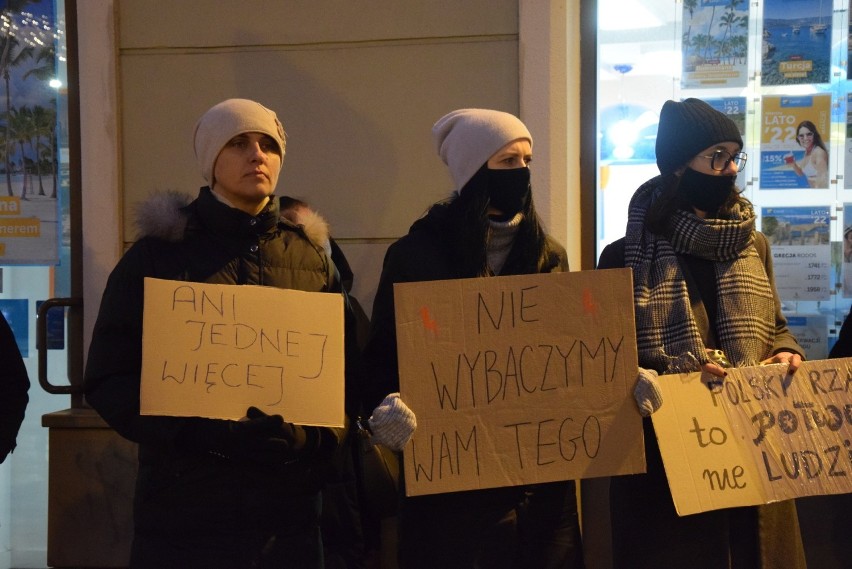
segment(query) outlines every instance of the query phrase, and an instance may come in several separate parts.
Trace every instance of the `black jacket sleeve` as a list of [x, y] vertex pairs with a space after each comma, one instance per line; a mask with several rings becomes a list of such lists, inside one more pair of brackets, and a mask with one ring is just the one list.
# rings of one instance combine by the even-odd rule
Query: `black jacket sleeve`
[[364, 412], [368, 414], [390, 393], [399, 392], [398, 360], [395, 321], [395, 310], [393, 290], [393, 282], [400, 282], [401, 274], [400, 261], [396, 245], [391, 245], [385, 256], [382, 272], [373, 305], [369, 336], [364, 350], [363, 361]]
[[102, 299], [89, 350], [85, 374], [85, 390], [87, 401], [111, 427], [124, 437], [135, 442], [171, 443], [182, 425], [182, 418], [140, 416], [140, 391], [142, 356], [142, 333], [145, 268], [149, 259], [145, 240], [135, 244], [121, 259], [109, 277]]
[[831, 349], [829, 354], [829, 358], [852, 357], [852, 309], [845, 319], [840, 330], [837, 341]]
[[624, 238], [621, 238], [607, 245], [601, 253], [596, 268], [600, 269], [625, 268], [624, 252]]
[[[196, 436], [200, 428], [211, 437], [223, 429], [222, 420], [161, 416], [140, 416], [140, 392], [142, 361], [142, 330], [144, 307], [144, 277], [158, 275], [163, 269], [154, 266], [157, 259], [161, 263], [166, 256], [157, 253], [155, 241], [139, 240], [121, 259], [109, 277], [103, 296], [89, 351], [85, 375], [85, 390], [87, 401], [114, 430], [131, 441], [169, 448], [180, 446], [187, 450], [187, 442], [204, 440], [204, 436]], [[316, 446], [320, 451], [333, 450], [340, 443], [346, 428], [310, 428], [312, 432], [317, 430]], [[333, 277], [329, 284], [330, 292], [345, 294]], [[358, 347], [347, 347], [347, 357], [354, 359], [351, 355]], [[189, 444], [197, 450], [205, 450], [203, 445]], [[346, 301], [347, 321], [351, 319]]]
[[16, 438], [21, 424], [24, 418], [28, 399], [29, 380], [26, 368], [12, 330], [5, 318], [0, 313], [0, 464], [4, 461], [6, 457], [16, 446]]

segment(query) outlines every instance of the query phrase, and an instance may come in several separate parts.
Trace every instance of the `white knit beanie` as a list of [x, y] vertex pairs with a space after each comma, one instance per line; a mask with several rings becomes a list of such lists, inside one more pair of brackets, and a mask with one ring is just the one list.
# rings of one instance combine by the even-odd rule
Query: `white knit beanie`
[[470, 108], [455, 110], [439, 119], [432, 128], [432, 132], [439, 156], [448, 167], [454, 181], [456, 190], [460, 191], [474, 175], [496, 152], [509, 143], [518, 139], [528, 139], [532, 146], [532, 137], [525, 125], [512, 114], [495, 110]]
[[285, 151], [285, 135], [283, 127], [275, 112], [252, 100], [235, 98], [222, 101], [203, 114], [196, 124], [194, 134], [194, 149], [202, 177], [211, 185], [213, 181], [213, 173], [215, 161], [223, 147], [234, 137], [242, 133], [255, 132], [268, 135], [278, 144], [282, 159], [282, 164]]

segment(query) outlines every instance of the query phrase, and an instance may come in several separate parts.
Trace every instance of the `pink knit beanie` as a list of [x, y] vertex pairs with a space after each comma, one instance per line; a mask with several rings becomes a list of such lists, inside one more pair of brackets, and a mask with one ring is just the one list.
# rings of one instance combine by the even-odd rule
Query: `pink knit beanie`
[[458, 192], [488, 160], [494, 154], [508, 143], [518, 139], [528, 139], [532, 146], [532, 137], [525, 125], [512, 114], [495, 110], [469, 108], [455, 110], [439, 119], [432, 128], [432, 132], [439, 156], [448, 167], [455, 184], [455, 188]]

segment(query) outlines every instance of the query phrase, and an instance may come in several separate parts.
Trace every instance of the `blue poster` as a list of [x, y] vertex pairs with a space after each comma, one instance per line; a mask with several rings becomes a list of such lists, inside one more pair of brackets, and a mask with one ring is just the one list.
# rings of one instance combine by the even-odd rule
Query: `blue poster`
[[828, 324], [826, 315], [788, 315], [787, 318], [789, 330], [796, 338], [799, 344], [805, 351], [805, 356], [809, 360], [827, 359], [829, 350], [827, 328]]
[[[58, 306], [50, 309], [46, 312], [46, 337], [47, 349], [64, 349], [65, 345], [65, 307]], [[44, 301], [36, 301], [36, 313], [40, 309], [41, 305]]]
[[771, 246], [777, 291], [782, 300], [803, 301], [823, 301], [831, 299], [831, 275], [830, 210], [829, 206], [814, 206], [810, 207], [762, 207], [761, 230], [768, 238]]
[[746, 97], [725, 97], [721, 98], [708, 98], [702, 99], [713, 108], [727, 115], [737, 126], [741, 134], [745, 136], [746, 108]]
[[844, 164], [846, 174], [844, 177], [844, 189], [852, 189], [852, 92], [846, 94], [846, 136], [844, 148], [845, 151]]
[[764, 4], [761, 85], [783, 85], [829, 83], [830, 79], [832, 0], [766, 0]]
[[852, 297], [852, 203], [844, 203], [843, 208], [842, 229], [843, 233], [842, 238], [842, 264], [841, 264], [843, 288], [843, 297], [848, 298]]

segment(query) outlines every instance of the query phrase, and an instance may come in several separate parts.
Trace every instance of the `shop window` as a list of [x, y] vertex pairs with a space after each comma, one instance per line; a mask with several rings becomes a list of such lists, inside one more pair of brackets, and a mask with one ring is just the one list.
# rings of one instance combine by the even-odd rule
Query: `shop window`
[[629, 199], [641, 183], [658, 174], [654, 151], [659, 109], [667, 99], [701, 98], [727, 114], [740, 125], [749, 159], [737, 182], [756, 209], [759, 229], [768, 236], [772, 247], [777, 286], [789, 324], [812, 360], [825, 358], [852, 303], [852, 89], [849, 85], [850, 26], [848, 0], [599, 0], [597, 39], [597, 151], [596, 255], [609, 243], [624, 235]]

